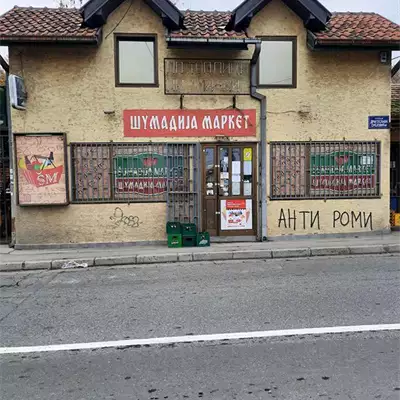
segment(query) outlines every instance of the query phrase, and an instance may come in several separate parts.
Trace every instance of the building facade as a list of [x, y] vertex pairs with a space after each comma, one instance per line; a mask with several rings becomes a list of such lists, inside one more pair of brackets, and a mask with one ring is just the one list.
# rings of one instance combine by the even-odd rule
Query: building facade
[[169, 1], [138, 0], [122, 2], [90, 0], [81, 10], [14, 8], [0, 18], [0, 43], [9, 47], [10, 73], [23, 78], [28, 96], [25, 110], [12, 110], [12, 127], [16, 165], [14, 187], [16, 244], [21, 246], [37, 244], [145, 242], [164, 241], [166, 220], [194, 222], [220, 240], [263, 240], [286, 236], [366, 233], [389, 231], [390, 91], [390, 52], [400, 45], [400, 27], [378, 15], [365, 13], [331, 13], [317, 1], [267, 1], [256, 7], [248, 0], [232, 12], [180, 12]]

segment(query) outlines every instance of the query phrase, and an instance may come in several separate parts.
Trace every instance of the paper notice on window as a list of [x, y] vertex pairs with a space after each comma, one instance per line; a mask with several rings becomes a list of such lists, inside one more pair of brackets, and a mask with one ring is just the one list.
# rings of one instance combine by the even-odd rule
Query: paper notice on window
[[240, 174], [241, 172], [241, 162], [239, 161], [233, 161], [232, 164], [232, 174]]
[[241, 182], [241, 176], [239, 175], [232, 175], [232, 182]]
[[243, 188], [244, 192], [244, 196], [251, 196], [252, 194], [252, 183], [250, 182], [244, 182]]
[[243, 174], [246, 175], [252, 175], [252, 161], [244, 161], [244, 170]]
[[232, 194], [233, 196], [238, 195], [240, 195], [240, 192], [241, 186], [239, 182], [233, 182], [232, 185]]
[[252, 148], [245, 148], [243, 154], [244, 152], [244, 160], [247, 161], [252, 161]]

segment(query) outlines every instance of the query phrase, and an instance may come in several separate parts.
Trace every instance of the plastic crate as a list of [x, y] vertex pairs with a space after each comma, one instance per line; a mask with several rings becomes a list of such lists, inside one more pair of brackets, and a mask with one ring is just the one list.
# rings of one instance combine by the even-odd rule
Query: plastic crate
[[182, 243], [183, 247], [196, 247], [196, 236], [183, 236], [182, 239]]
[[166, 233], [169, 234], [181, 234], [181, 226], [180, 222], [169, 221], [166, 225]]
[[181, 248], [182, 246], [182, 235], [180, 234], [168, 234], [168, 247], [171, 248]]
[[197, 236], [196, 245], [199, 247], [205, 247], [210, 246], [210, 236], [208, 232], [201, 232], [197, 234]]
[[185, 223], [181, 224], [181, 233], [183, 237], [188, 237], [188, 236], [192, 237], [196, 237], [197, 233], [197, 229], [196, 224], [190, 223]]

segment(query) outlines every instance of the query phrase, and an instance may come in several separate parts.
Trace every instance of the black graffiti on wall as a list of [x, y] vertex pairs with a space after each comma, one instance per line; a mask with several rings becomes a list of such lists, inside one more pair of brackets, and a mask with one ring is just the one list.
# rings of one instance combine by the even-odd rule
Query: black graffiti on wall
[[128, 216], [124, 215], [123, 211], [120, 207], [116, 207], [113, 214], [110, 218], [114, 223], [114, 225], [118, 227], [122, 225], [133, 228], [138, 228], [142, 223], [139, 217], [137, 216], [130, 215]]
[[287, 209], [287, 214], [284, 209], [281, 209], [279, 218], [278, 223], [278, 227], [282, 227], [291, 229], [296, 230], [300, 226], [304, 230], [309, 227], [312, 228], [320, 229], [320, 211], [299, 211]]
[[[295, 231], [300, 229], [305, 230], [311, 228], [319, 230], [321, 229], [320, 218], [320, 211], [300, 211], [281, 208], [278, 223], [278, 228], [292, 229]], [[332, 214], [332, 227], [336, 228], [340, 226], [345, 227], [368, 229], [373, 230], [372, 212], [364, 212], [360, 211], [356, 212], [352, 211], [348, 212], [346, 211], [342, 212], [335, 210]]]
[[372, 212], [368, 213], [359, 211], [361, 212], [355, 213], [354, 211], [348, 212], [342, 212], [335, 210], [333, 213], [333, 228], [336, 228], [337, 226], [341, 226], [345, 227], [350, 225], [353, 228], [368, 228], [373, 231]]

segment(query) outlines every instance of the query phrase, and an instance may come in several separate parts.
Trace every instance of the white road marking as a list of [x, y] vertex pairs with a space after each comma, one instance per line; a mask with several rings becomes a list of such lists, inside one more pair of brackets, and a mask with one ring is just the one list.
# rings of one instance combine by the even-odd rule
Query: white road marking
[[110, 348], [130, 346], [155, 345], [165, 344], [188, 343], [211, 341], [249, 339], [305, 335], [346, 333], [381, 331], [389, 331], [400, 330], [400, 323], [395, 324], [365, 325], [312, 328], [281, 330], [261, 331], [217, 334], [179, 336], [142, 339], [133, 339], [112, 341], [64, 344], [36, 346], [10, 347], [0, 347], [0, 355], [5, 354], [11, 354], [41, 352], [46, 352]]

